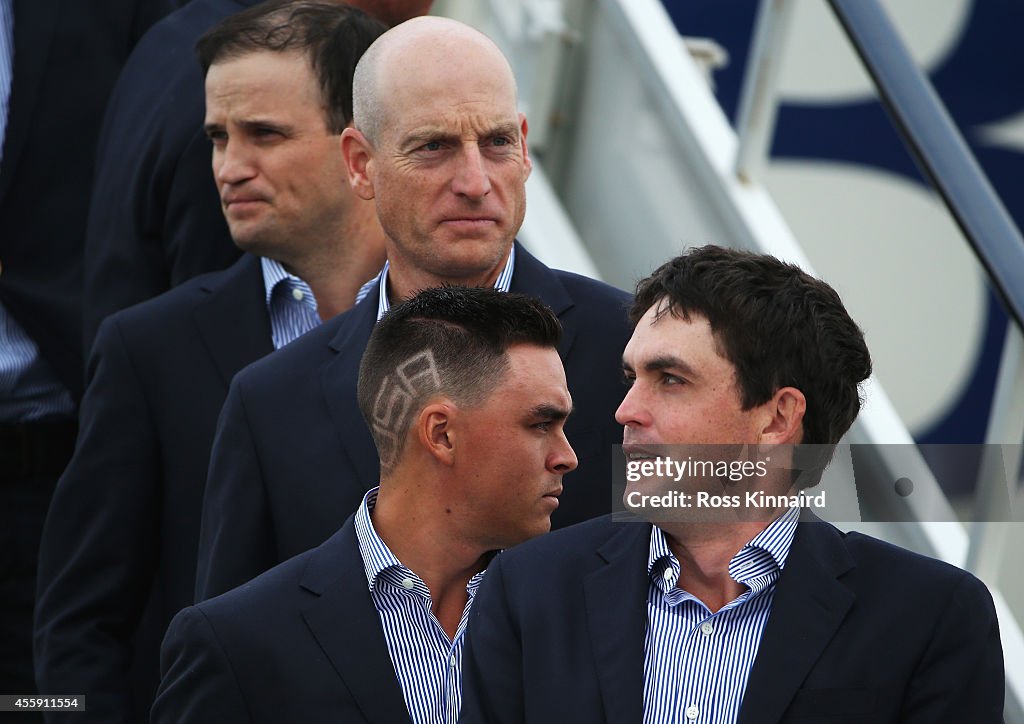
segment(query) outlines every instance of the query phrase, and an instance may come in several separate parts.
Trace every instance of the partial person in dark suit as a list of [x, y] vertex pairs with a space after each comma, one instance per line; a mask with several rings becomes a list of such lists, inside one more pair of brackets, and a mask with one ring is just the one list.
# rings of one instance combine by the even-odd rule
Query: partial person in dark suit
[[[320, 324], [322, 318], [354, 304], [357, 288], [383, 264], [382, 234], [372, 204], [356, 197], [345, 182], [339, 135], [351, 116], [351, 80], [357, 58], [385, 28], [379, 22], [340, 3], [305, 1], [259, 5], [221, 22], [200, 42], [209, 98], [205, 126], [213, 142], [213, 165], [233, 237], [246, 254], [228, 270], [202, 276], [152, 300], [114, 314], [103, 323], [93, 350], [77, 450], [56, 491], [42, 540], [35, 638], [38, 683], [45, 692], [86, 694], [87, 711], [63, 714], [69, 721], [138, 721], [146, 719], [158, 682], [158, 650], [164, 632], [173, 615], [192, 600], [202, 495], [217, 416], [232, 377], [239, 369]], [[286, 40], [277, 35], [281, 26], [290, 30]]]
[[31, 629], [39, 535], [53, 488], [74, 447], [76, 405], [83, 390], [83, 356], [80, 325], [82, 252], [96, 141], [104, 106], [120, 69], [134, 44], [152, 23], [178, 6], [176, 0], [97, 0], [87, 3], [58, 0], [0, 0], [0, 689], [5, 693], [33, 693]]
[[[965, 571], [854, 532], [845, 533], [796, 507], [748, 504], [693, 514], [696, 493], [739, 493], [735, 478], [685, 477], [692, 508], [651, 509], [633, 494], [651, 490], [651, 480], [626, 485], [626, 498], [642, 520], [622, 523], [607, 517], [558, 532], [497, 556], [473, 608], [467, 640], [463, 721], [474, 724], [568, 721], [635, 724], [671, 721], [758, 724], [781, 722], [932, 723], [942, 721], [1001, 722], [1004, 674], [995, 608], [985, 585]], [[630, 389], [617, 413], [627, 464], [648, 465], [671, 444], [717, 445], [717, 456], [745, 451], [766, 464], [766, 475], [748, 477], [755, 489], [788, 495], [818, 481], [816, 476], [796, 477], [793, 450], [811, 460], [827, 458], [860, 410], [860, 383], [870, 375], [870, 358], [861, 333], [830, 286], [768, 256], [704, 246], [670, 261], [639, 285], [631, 315], [637, 326], [622, 358]], [[818, 455], [799, 453], [797, 445], [817, 446]]]
[[257, 4], [258, 0], [193, 0], [155, 25], [136, 47], [119, 76], [106, 109], [96, 156], [96, 167], [85, 239], [83, 274], [85, 302], [81, 309], [86, 349], [90, 349], [101, 322], [111, 313], [151, 298], [199, 274], [224, 269], [237, 259], [241, 251], [234, 245], [223, 216], [217, 186], [210, 173], [210, 146], [202, 127], [204, 111], [203, 76], [194, 51], [196, 40], [219, 20]]
[[[258, 0], [194, 0], [156, 25], [140, 42], [125, 65], [109, 102], [101, 133], [85, 245], [84, 282], [87, 299], [82, 309], [86, 348], [90, 346], [103, 319], [113, 312], [157, 295], [201, 273], [223, 269], [239, 256], [224, 220], [216, 184], [211, 180], [209, 142], [202, 128], [204, 111], [203, 76], [193, 54], [198, 37], [222, 19], [256, 4]], [[350, 0], [347, 4], [363, 10], [390, 26], [428, 11], [433, 0]]]
[[181, 612], [172, 623], [161, 651], [162, 681], [151, 719], [155, 722], [270, 722], [331, 721], [374, 724], [455, 722], [461, 702], [461, 653], [466, 620], [476, 591], [495, 551], [547, 532], [562, 489], [562, 476], [577, 464], [562, 427], [573, 408], [557, 348], [561, 327], [551, 310], [534, 298], [482, 288], [429, 288], [387, 314], [371, 334], [358, 375], [358, 405], [379, 451], [381, 479], [339, 530], [322, 545], [280, 565], [246, 585]]
[[357, 407], [355, 390], [359, 359], [375, 323], [388, 307], [420, 289], [452, 283], [495, 287], [538, 297], [554, 310], [565, 329], [560, 351], [577, 411], [566, 430], [581, 462], [580, 469], [567, 477], [565, 495], [553, 518], [555, 526], [590, 518], [612, 509], [607, 474], [619, 433], [612, 417], [624, 390], [617, 378], [621, 348], [628, 336], [627, 295], [600, 282], [545, 267], [513, 240], [525, 213], [525, 182], [530, 170], [525, 117], [517, 111], [515, 83], [506, 59], [488, 38], [462, 24], [442, 18], [418, 18], [395, 28], [376, 42], [357, 68], [354, 90], [355, 127], [342, 134], [350, 180], [360, 197], [374, 200], [387, 238], [388, 264], [363, 303], [281, 353], [241, 372], [232, 385], [219, 422], [204, 505], [197, 578], [198, 601], [229, 590], [288, 558], [323, 542], [379, 480], [378, 455]]

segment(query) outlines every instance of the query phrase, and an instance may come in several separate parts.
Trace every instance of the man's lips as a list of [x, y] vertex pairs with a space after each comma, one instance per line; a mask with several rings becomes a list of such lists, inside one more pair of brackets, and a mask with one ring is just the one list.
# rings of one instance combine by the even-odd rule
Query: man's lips
[[459, 217], [451, 217], [442, 219], [440, 223], [447, 226], [452, 227], [470, 229], [475, 229], [495, 225], [499, 222], [495, 217], [477, 216], [461, 216]]
[[250, 207], [259, 203], [263, 203], [267, 202], [264, 198], [256, 196], [228, 196], [223, 199], [223, 204], [226, 209], [229, 208], [242, 209]]
[[644, 459], [653, 459], [659, 457], [660, 453], [656, 450], [657, 446], [649, 447], [636, 443], [626, 443], [624, 442], [622, 446], [623, 452], [627, 460]]

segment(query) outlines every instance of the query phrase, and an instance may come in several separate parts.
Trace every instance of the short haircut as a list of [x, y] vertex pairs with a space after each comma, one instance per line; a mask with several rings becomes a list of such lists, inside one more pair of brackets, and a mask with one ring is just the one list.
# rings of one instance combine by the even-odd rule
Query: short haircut
[[851, 426], [862, 405], [860, 383], [871, 374], [872, 364], [862, 333], [831, 286], [794, 266], [769, 256], [710, 245], [693, 249], [659, 267], [651, 276], [639, 282], [630, 316], [635, 325], [650, 307], [660, 304], [659, 311], [687, 319], [694, 314], [707, 318], [721, 355], [733, 364], [744, 410], [767, 402], [782, 387], [791, 386], [803, 392], [807, 405], [803, 422], [803, 444], [834, 446]]
[[342, 3], [325, 0], [268, 0], [224, 19], [201, 37], [195, 46], [204, 75], [214, 63], [264, 51], [276, 52], [299, 51], [305, 53], [320, 87], [328, 129], [335, 134], [340, 134], [352, 119], [352, 78], [358, 60], [375, 39], [387, 29], [385, 25], [363, 12]]
[[532, 297], [490, 289], [449, 286], [421, 291], [386, 314], [373, 330], [361, 361], [357, 390], [358, 404], [379, 452], [382, 472], [388, 472], [400, 458], [412, 421], [429, 401], [443, 395], [459, 406], [472, 407], [482, 404], [497, 387], [510, 366], [507, 350], [513, 345], [524, 344], [556, 349], [561, 337], [561, 323], [548, 307]]

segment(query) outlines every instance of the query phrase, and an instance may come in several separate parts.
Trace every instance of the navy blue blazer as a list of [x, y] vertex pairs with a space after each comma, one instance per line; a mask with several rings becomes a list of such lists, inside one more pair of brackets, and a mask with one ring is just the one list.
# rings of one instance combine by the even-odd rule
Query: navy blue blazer
[[14, 67], [0, 173], [0, 302], [40, 348], [41, 356], [77, 400], [83, 389], [83, 354], [81, 330], [81, 278], [84, 235], [97, 138], [105, 104], [119, 72], [132, 47], [152, 23], [181, 4], [175, 0], [14, 0]]
[[151, 714], [153, 723], [208, 722], [229, 723], [340, 722], [347, 724], [409, 724], [410, 720], [387, 648], [379, 617], [370, 596], [351, 516], [325, 543], [272, 569], [244, 586], [180, 612], [169, 627], [161, 652], [162, 682]]
[[[376, 320], [378, 298], [376, 290], [358, 306], [260, 362], [242, 371], [233, 383], [219, 421], [204, 503], [196, 587], [198, 601], [231, 589], [288, 558], [319, 544], [358, 506], [365, 491], [379, 483], [378, 453], [357, 406], [356, 389], [360, 359]], [[632, 330], [625, 313], [630, 296], [605, 284], [567, 272], [550, 270], [518, 245], [511, 291], [529, 294], [547, 303], [559, 317], [565, 332], [559, 349], [575, 409], [565, 429], [579, 459], [579, 468], [565, 477], [563, 495], [552, 524], [563, 525], [595, 517], [611, 510], [611, 446], [621, 443], [621, 430], [613, 416], [623, 396], [621, 353]]]
[[[775, 722], [918, 723], [961, 721], [984, 724], [1002, 722], [1004, 672], [997, 622], [991, 597], [982, 582], [960, 569], [857, 533], [845, 533], [819, 521], [799, 523], [747, 685], [737, 724], [771, 724]], [[529, 541], [499, 555], [490, 566], [471, 612], [464, 659], [463, 721], [468, 724], [518, 722], [569, 722], [641, 724], [643, 715], [644, 638], [647, 618], [649, 523], [613, 523], [609, 516]]]
[[81, 315], [87, 350], [106, 315], [158, 295], [195, 275], [228, 267], [241, 254], [233, 243], [225, 221], [211, 167], [212, 148], [202, 128], [205, 112], [204, 78], [193, 47], [201, 35], [220, 20], [255, 4], [259, 0], [194, 0], [156, 24], [130, 55], [111, 95], [101, 129], [85, 244], [84, 276], [85, 302]]
[[235, 372], [273, 349], [260, 264], [256, 257], [245, 256], [229, 270], [202, 276], [159, 297], [111, 316], [104, 322], [90, 358], [90, 382], [81, 407], [81, 425], [75, 454], [57, 486], [44, 529], [40, 554], [35, 632], [36, 673], [40, 691], [85, 693], [89, 710], [68, 714], [69, 721], [144, 721], [158, 682], [158, 646], [171, 616], [192, 601], [202, 492], [218, 413]]

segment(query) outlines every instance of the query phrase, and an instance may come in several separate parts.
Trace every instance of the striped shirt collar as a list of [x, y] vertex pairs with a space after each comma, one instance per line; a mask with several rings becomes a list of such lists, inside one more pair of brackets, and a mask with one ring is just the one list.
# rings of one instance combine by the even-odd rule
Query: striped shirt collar
[[[366, 493], [354, 519], [354, 525], [359, 548], [363, 561], [369, 591], [373, 592], [381, 582], [413, 589], [429, 598], [429, 591], [417, 575], [402, 563], [375, 531], [370, 515], [376, 504], [379, 487], [375, 487]], [[467, 591], [472, 601], [487, 569], [474, 575], [467, 584]], [[411, 579], [412, 586], [408, 585]]]
[[278, 285], [284, 283], [288, 289], [301, 291], [303, 295], [302, 301], [310, 305], [313, 312], [317, 311], [317, 304], [311, 289], [305, 281], [286, 270], [281, 263], [276, 260], [266, 257], [260, 257], [261, 266], [265, 292], [265, 302], [269, 310], [272, 304], [273, 293]]
[[[357, 296], [357, 302], [365, 298], [374, 285], [379, 283], [380, 291], [378, 305], [377, 322], [390, 310], [391, 304], [388, 297], [387, 288], [389, 262], [386, 261], [384, 266], [378, 277], [364, 284]], [[515, 245], [513, 244], [505, 265], [495, 282], [494, 289], [503, 292], [509, 292], [515, 264]]]
[[365, 573], [367, 580], [368, 588], [371, 592], [375, 589], [377, 581], [382, 573], [390, 569], [399, 569], [403, 568], [402, 564], [375, 531], [370, 515], [376, 503], [379, 487], [374, 487], [366, 493], [354, 519], [354, 525], [360, 552], [363, 559]]
[[266, 303], [271, 326], [271, 333], [274, 350], [279, 349], [321, 324], [316, 300], [309, 285], [302, 279], [290, 273], [276, 260], [260, 257], [263, 277]]
[[[791, 507], [748, 542], [730, 560], [729, 573], [733, 580], [748, 587], [752, 596], [759, 594], [775, 582], [785, 565], [799, 518], [800, 508]], [[670, 549], [664, 532], [656, 526], [652, 526], [647, 571], [653, 582], [664, 590], [671, 590], [677, 585], [680, 569], [680, 564]], [[671, 569], [672, 575], [666, 574]]]
[[[264, 282], [266, 305], [270, 308], [274, 288], [281, 282], [287, 279], [292, 287], [302, 290], [305, 294], [308, 290], [309, 298], [313, 304], [312, 311], [317, 311], [316, 301], [311, 289], [305, 281], [298, 277], [287, 272], [281, 264], [275, 260], [261, 256], [261, 265]], [[382, 272], [375, 275], [361, 286], [356, 295], [355, 304], [359, 303], [367, 296], [379, 279]]]

